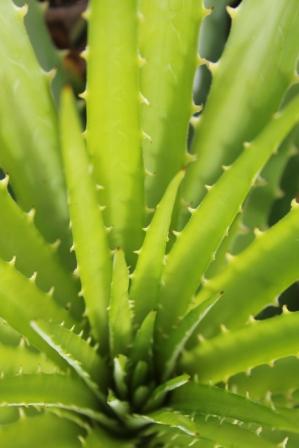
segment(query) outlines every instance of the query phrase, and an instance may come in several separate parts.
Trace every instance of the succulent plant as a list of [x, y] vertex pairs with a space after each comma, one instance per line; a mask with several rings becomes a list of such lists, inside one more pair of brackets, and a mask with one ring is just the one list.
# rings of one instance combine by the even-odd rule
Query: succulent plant
[[[273, 220], [273, 208], [285, 168], [298, 149], [299, 98], [296, 64], [299, 52], [299, 0], [243, 0], [238, 7], [227, 7], [232, 27], [219, 61], [209, 61], [198, 54], [199, 29], [201, 42], [211, 36], [210, 13], [201, 0], [92, 0], [85, 15], [88, 22], [88, 46], [82, 56], [87, 60], [87, 87], [81, 96], [86, 104], [86, 130], [83, 132], [83, 115], [69, 86], [52, 88], [53, 73], [41, 69], [35, 51], [47, 61], [49, 41], [28, 33], [23, 22], [28, 6], [0, 0], [0, 166], [4, 174], [0, 183], [0, 447], [299, 447], [299, 313], [279, 305], [279, 296], [299, 279], [299, 205], [287, 191], [284, 214]], [[194, 76], [200, 66], [211, 72], [212, 82], [204, 107], [192, 103]], [[212, 2], [205, 4], [222, 8], [219, 20], [230, 21], [224, 7], [232, 2]], [[278, 316], [262, 319], [261, 312], [274, 303]]]

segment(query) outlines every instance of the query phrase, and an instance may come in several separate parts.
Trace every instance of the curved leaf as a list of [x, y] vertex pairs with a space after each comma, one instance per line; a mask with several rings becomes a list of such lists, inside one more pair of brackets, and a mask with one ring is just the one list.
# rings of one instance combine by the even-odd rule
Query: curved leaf
[[146, 412], [161, 406], [166, 397], [168, 393], [176, 389], [181, 387], [189, 381], [189, 376], [185, 374], [172, 378], [164, 383], [160, 384], [153, 392], [150, 396], [142, 410]]
[[11, 0], [2, 0], [0, 7], [0, 57], [3, 62], [1, 66], [0, 75], [2, 90], [0, 100], [0, 108], [1, 122], [0, 133], [1, 149], [0, 162], [5, 171], [10, 175], [14, 191], [21, 206], [26, 210], [36, 207], [36, 224], [48, 241], [52, 242], [61, 237], [64, 260], [69, 260], [68, 245], [69, 241], [68, 218], [66, 204], [66, 196], [59, 150], [57, 123], [57, 118], [50, 92], [50, 79], [38, 64], [23, 22], [22, 11], [17, 8]]
[[256, 239], [247, 249], [238, 256], [234, 257], [224, 271], [208, 282], [193, 302], [198, 303], [222, 291], [222, 297], [201, 323], [197, 331], [206, 337], [211, 337], [220, 332], [222, 324], [231, 329], [241, 327], [248, 319], [250, 315], [255, 315], [271, 302], [282, 292], [299, 278], [298, 250], [299, 242], [299, 208], [293, 201], [293, 208], [284, 218]]
[[161, 299], [161, 306], [157, 315], [157, 334], [159, 338], [164, 333], [168, 333], [179, 317], [185, 313], [192, 297], [199, 285], [200, 280], [219, 245], [236, 216], [257, 175], [270, 156], [299, 119], [299, 97], [286, 106], [280, 114], [275, 116], [258, 138], [250, 144], [231, 167], [225, 171], [219, 180], [213, 187], [200, 205], [193, 214], [187, 225], [182, 232], [168, 255], [167, 262], [162, 276]]
[[259, 448], [277, 448], [277, 445], [267, 440], [261, 436], [242, 427], [237, 425], [237, 422], [233, 423], [229, 422], [224, 422], [215, 418], [200, 417], [196, 417], [195, 421], [202, 436], [212, 440], [216, 443], [226, 448], [250, 448], [254, 447]]
[[175, 328], [159, 347], [156, 347], [155, 354], [155, 362], [156, 362], [163, 380], [167, 379], [175, 368], [177, 359], [184, 349], [186, 344], [202, 320], [219, 299], [213, 297], [212, 299], [204, 301], [188, 313], [179, 323], [177, 328]]
[[23, 212], [12, 198], [7, 189], [8, 181], [8, 176], [0, 182], [0, 205], [2, 213], [0, 223], [0, 256], [5, 260], [9, 260], [16, 256], [16, 266], [25, 276], [30, 276], [37, 271], [37, 277], [36, 281], [39, 287], [46, 291], [54, 287], [54, 298], [65, 307], [68, 303], [77, 310], [77, 316], [80, 308], [80, 303], [77, 296], [78, 292], [77, 286], [69, 273], [60, 261], [56, 253], [57, 249], [51, 246], [47, 243], [34, 225], [34, 215], [31, 211], [27, 214]]
[[295, 312], [261, 321], [256, 321], [252, 324], [238, 330], [230, 331], [203, 342], [196, 348], [190, 352], [186, 352], [183, 357], [182, 364], [187, 372], [196, 373], [201, 382], [211, 382], [215, 383], [223, 380], [235, 374], [255, 367], [259, 365], [268, 363], [274, 360], [299, 353], [299, 340], [298, 336], [299, 316], [299, 312]]
[[17, 331], [28, 339], [32, 345], [39, 349], [60, 365], [66, 365], [61, 363], [61, 359], [33, 330], [30, 325], [30, 321], [41, 318], [54, 321], [59, 323], [63, 321], [70, 326], [75, 324], [69, 313], [57, 305], [51, 295], [44, 293], [37, 288], [33, 281], [29, 280], [16, 270], [12, 263], [6, 263], [0, 260], [0, 316], [4, 319]]
[[13, 347], [0, 344], [0, 371], [1, 375], [15, 375], [21, 372], [25, 374], [41, 372], [46, 373], [57, 373], [58, 369], [56, 365], [46, 358], [46, 356], [42, 353], [35, 352], [28, 349], [22, 345], [18, 347]]
[[93, 393], [86, 387], [82, 381], [70, 376], [55, 374], [41, 374], [23, 375], [10, 377], [6, 377], [0, 380], [0, 407], [33, 406], [38, 406], [46, 408], [60, 408], [70, 410], [89, 417], [103, 423], [109, 422], [109, 419], [98, 411], [99, 404]]
[[233, 418], [242, 421], [260, 424], [279, 429], [292, 431], [298, 433], [299, 429], [295, 418], [281, 414], [277, 411], [241, 396], [236, 395], [219, 388], [212, 386], [208, 386], [190, 382], [173, 392], [170, 403], [174, 408], [183, 413], [215, 415], [226, 418]]
[[[229, 379], [228, 384], [229, 389], [239, 394], [244, 395], [248, 392], [253, 399], [264, 399], [270, 391], [272, 395], [281, 394], [291, 395], [294, 390], [299, 389], [299, 361], [297, 357], [290, 357], [284, 358], [268, 365], [262, 365], [255, 368], [244, 373], [237, 374]], [[287, 373], [287, 382], [286, 379], [286, 371]]]
[[32, 327], [42, 339], [62, 357], [78, 374], [87, 385], [99, 396], [99, 386], [102, 392], [105, 392], [107, 384], [107, 367], [102, 359], [96, 352], [96, 347], [91, 347], [88, 342], [83, 339], [71, 329], [69, 329], [64, 326], [46, 322], [41, 320], [30, 323]]

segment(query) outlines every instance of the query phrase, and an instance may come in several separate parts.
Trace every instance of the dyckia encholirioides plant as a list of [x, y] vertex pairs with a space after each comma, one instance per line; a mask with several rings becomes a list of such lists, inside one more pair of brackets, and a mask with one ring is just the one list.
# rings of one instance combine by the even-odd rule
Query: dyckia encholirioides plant
[[[33, 0], [18, 8], [11, 0], [0, 1], [0, 165], [5, 175], [0, 184], [0, 446], [5, 448], [52, 447], [209, 447], [243, 448], [298, 447], [299, 361], [299, 314], [284, 307], [281, 315], [260, 321], [256, 316], [299, 279], [299, 206], [294, 198], [287, 215], [267, 230], [269, 217], [286, 163], [295, 152], [298, 139], [299, 101], [295, 68], [299, 52], [299, 4], [297, 0], [243, 0], [237, 8], [227, 7], [232, 27], [220, 60], [210, 62], [197, 52], [199, 31], [202, 49], [210, 31], [209, 12], [200, 0], [92, 0], [85, 15], [88, 25], [88, 45], [83, 55], [87, 62], [87, 89], [81, 96], [86, 102], [86, 129], [83, 133], [71, 88], [63, 89], [57, 110], [51, 94], [51, 74], [43, 72], [34, 53], [42, 54], [42, 40], [29, 39], [25, 14], [38, 6]], [[198, 65], [206, 65], [213, 78], [205, 107], [192, 104], [193, 80]], [[249, 226], [245, 239], [243, 221]]]

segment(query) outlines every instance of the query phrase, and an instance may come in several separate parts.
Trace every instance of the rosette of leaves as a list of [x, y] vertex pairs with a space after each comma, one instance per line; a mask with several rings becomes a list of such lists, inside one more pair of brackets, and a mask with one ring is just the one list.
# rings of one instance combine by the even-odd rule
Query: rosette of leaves
[[[39, 65], [24, 26], [25, 7], [18, 7], [10, 0], [0, 0], [0, 81], [0, 164], [5, 175], [0, 184], [0, 443], [1, 447], [156, 447], [298, 447], [299, 438], [298, 415], [299, 393], [299, 313], [284, 309], [280, 315], [260, 321], [255, 317], [299, 278], [299, 207], [294, 197], [286, 215], [268, 229], [268, 219], [286, 165], [296, 150], [296, 126], [299, 120], [299, 97], [285, 94], [297, 81], [295, 68], [299, 51], [299, 5], [297, 0], [243, 0], [238, 8], [227, 8], [233, 24], [221, 58], [212, 64], [198, 55], [198, 36], [206, 37], [201, 25], [209, 13], [200, 0], [92, 0], [85, 15], [88, 25], [88, 45], [83, 55], [87, 62], [87, 89], [81, 96], [86, 101], [86, 129], [84, 133], [71, 88], [63, 89], [58, 111], [51, 94], [52, 73], [45, 73]], [[192, 103], [192, 85], [197, 66], [205, 64], [211, 72], [212, 83], [204, 110]], [[248, 239], [232, 256], [229, 252], [244, 231], [242, 221], [248, 221]], [[186, 146], [190, 123], [193, 129], [192, 145]]]

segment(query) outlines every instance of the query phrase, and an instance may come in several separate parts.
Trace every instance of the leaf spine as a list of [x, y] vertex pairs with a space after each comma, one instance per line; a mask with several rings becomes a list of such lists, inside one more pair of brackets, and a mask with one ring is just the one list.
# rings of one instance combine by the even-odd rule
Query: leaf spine
[[57, 70], [55, 67], [53, 68], [48, 71], [44, 71], [44, 74], [47, 80], [51, 83], [55, 78], [57, 74]]
[[85, 50], [83, 50], [80, 54], [81, 60], [82, 58], [85, 62], [86, 61], [88, 60], [89, 52], [89, 48], [87, 47], [86, 46]]
[[238, 8], [235, 8], [230, 6], [226, 6], [226, 10], [231, 19], [232, 20], [233, 20], [237, 17], [238, 13]]
[[150, 102], [140, 91], [139, 94], [139, 99], [140, 103], [146, 106], [150, 106]]
[[4, 178], [0, 180], [0, 186], [3, 190], [7, 189], [9, 182], [9, 176], [7, 173]]
[[151, 143], [152, 143], [152, 139], [151, 136], [144, 131], [142, 129], [141, 133], [142, 139], [149, 141]]
[[36, 211], [33, 207], [28, 213], [27, 211], [27, 215], [28, 221], [32, 223], [33, 222], [35, 217]]
[[282, 442], [278, 444], [278, 448], [287, 448], [287, 446], [289, 438], [287, 437], [285, 437]]
[[137, 61], [139, 68], [145, 67], [144, 66], [147, 62], [147, 60], [142, 56], [140, 52], [138, 52], [137, 57]]
[[79, 97], [80, 98], [86, 101], [86, 100], [88, 96], [88, 91], [85, 89], [83, 92], [78, 95]]
[[257, 227], [255, 227], [253, 231], [256, 238], [262, 237], [261, 236], [265, 233]]
[[30, 276], [32, 277], [29, 277], [30, 282], [35, 283], [36, 281], [37, 276], [37, 272], [36, 271]]
[[27, 3], [22, 6], [18, 6], [14, 4], [13, 5], [14, 8], [18, 16], [22, 19], [27, 15], [28, 11], [28, 5]]
[[16, 263], [16, 256], [13, 256], [9, 262], [8, 263], [11, 267], [15, 267]]

